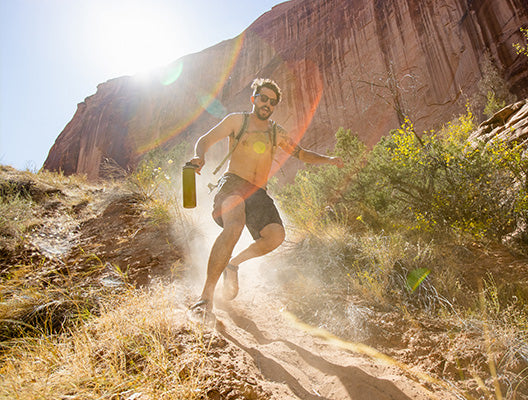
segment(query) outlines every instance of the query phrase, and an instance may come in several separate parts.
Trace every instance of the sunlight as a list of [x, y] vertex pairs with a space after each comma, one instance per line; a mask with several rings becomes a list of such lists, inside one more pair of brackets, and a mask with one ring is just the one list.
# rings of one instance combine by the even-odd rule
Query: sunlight
[[125, 6], [110, 2], [104, 8], [104, 13], [99, 12], [93, 18], [98, 57], [98, 62], [117, 74], [133, 74], [145, 72], [149, 70], [173, 62], [179, 55], [180, 50], [178, 40], [182, 38], [180, 32], [184, 29], [175, 16], [152, 4], [146, 7], [144, 3], [128, 2]]

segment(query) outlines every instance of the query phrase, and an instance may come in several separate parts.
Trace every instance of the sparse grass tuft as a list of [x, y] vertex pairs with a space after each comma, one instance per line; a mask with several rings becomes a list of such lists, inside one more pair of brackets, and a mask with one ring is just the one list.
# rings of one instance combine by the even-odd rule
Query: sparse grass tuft
[[4, 249], [8, 251], [13, 251], [23, 243], [24, 235], [38, 220], [35, 214], [35, 208], [32, 200], [17, 193], [11, 193], [9, 194], [0, 196], [0, 249]]
[[175, 220], [182, 220], [184, 216], [180, 213], [181, 183], [181, 168], [185, 151], [188, 146], [185, 142], [167, 151], [155, 150], [145, 156], [135, 171], [128, 175], [126, 182], [126, 186], [134, 193], [138, 196], [140, 209], [146, 216], [150, 218], [153, 224], [165, 224]]
[[[281, 272], [280, 279], [284, 286], [289, 310], [308, 324], [326, 329], [348, 340], [365, 342], [401, 357], [406, 352], [417, 351], [413, 357], [403, 357], [405, 362], [414, 364], [424, 362], [423, 367], [440, 378], [460, 381], [452, 384], [466, 389], [479, 378], [483, 386], [472, 392], [475, 396], [480, 392], [498, 393], [497, 384], [507, 400], [528, 393], [528, 303], [524, 286], [496, 273], [492, 275], [483, 268], [480, 273], [475, 267], [481, 268], [478, 249], [451, 243], [425, 242], [412, 240], [400, 234], [355, 233], [343, 226], [328, 225], [326, 229], [308, 234], [291, 243], [282, 253], [288, 268]], [[394, 347], [403, 346], [401, 354]], [[427, 356], [420, 357], [422, 351], [427, 351]], [[493, 261], [486, 261], [492, 267]]]
[[[217, 393], [226, 395], [236, 388], [223, 386], [237, 373], [220, 366], [221, 361], [214, 356], [216, 349], [226, 347], [227, 343], [215, 334], [185, 324], [175, 298], [175, 287], [157, 287], [147, 291], [133, 290], [120, 297], [116, 297], [102, 307], [101, 315], [60, 335], [44, 336], [20, 341], [2, 356], [2, 381], [0, 385], [0, 398], [36, 399], [78, 398], [89, 399], [113, 398], [164, 399], [201, 399]], [[250, 399], [267, 398], [257, 388], [244, 387]]]

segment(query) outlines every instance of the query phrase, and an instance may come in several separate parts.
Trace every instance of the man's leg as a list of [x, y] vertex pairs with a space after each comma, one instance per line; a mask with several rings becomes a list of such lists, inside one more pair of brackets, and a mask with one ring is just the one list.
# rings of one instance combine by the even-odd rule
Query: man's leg
[[283, 226], [277, 223], [272, 223], [265, 226], [260, 232], [260, 237], [252, 243], [249, 247], [242, 251], [235, 257], [230, 260], [230, 264], [237, 266], [247, 260], [267, 254], [275, 249], [284, 241], [285, 233]]
[[285, 237], [284, 227], [278, 223], [272, 223], [267, 225], [259, 232], [260, 237], [253, 242], [250, 246], [229, 261], [230, 266], [226, 270], [226, 275], [224, 278], [224, 298], [231, 300], [237, 296], [239, 288], [238, 283], [238, 265], [247, 260], [267, 254], [279, 246], [283, 241]]
[[212, 310], [215, 287], [232, 254], [234, 248], [239, 239], [245, 224], [245, 211], [244, 200], [238, 196], [230, 196], [223, 201], [222, 206], [222, 212], [223, 230], [215, 241], [212, 247], [208, 263], [207, 276], [203, 291], [200, 300], [206, 300], [208, 303], [208, 308]]

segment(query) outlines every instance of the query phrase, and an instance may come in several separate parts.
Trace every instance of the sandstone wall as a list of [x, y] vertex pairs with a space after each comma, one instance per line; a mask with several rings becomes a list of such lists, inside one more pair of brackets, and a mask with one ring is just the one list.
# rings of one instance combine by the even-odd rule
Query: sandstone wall
[[[284, 100], [272, 116], [301, 141], [301, 145], [320, 151], [333, 147], [335, 131], [342, 126], [356, 132], [369, 146], [374, 144], [391, 129], [398, 127], [404, 115], [410, 116], [419, 131], [435, 127], [463, 111], [466, 101], [476, 90], [481, 74], [479, 63], [488, 50], [496, 66], [502, 71], [513, 93], [523, 97], [528, 95], [528, 57], [515, 55], [512, 42], [523, 42], [518, 28], [528, 25], [528, 0], [293, 0], [278, 5], [258, 19], [240, 36], [179, 60], [146, 81], [135, 77], [118, 78], [99, 85], [96, 93], [80, 104], [72, 120], [58, 137], [44, 165], [46, 169], [86, 173], [91, 178], [99, 177], [101, 161], [108, 156], [125, 168], [133, 168], [145, 152], [158, 146], [168, 146], [182, 140], [193, 142], [229, 112], [251, 109], [249, 84], [256, 77], [272, 77], [284, 90]], [[289, 161], [283, 168], [290, 177], [299, 162]], [[224, 147], [218, 145], [211, 153], [218, 156], [223, 153]]]

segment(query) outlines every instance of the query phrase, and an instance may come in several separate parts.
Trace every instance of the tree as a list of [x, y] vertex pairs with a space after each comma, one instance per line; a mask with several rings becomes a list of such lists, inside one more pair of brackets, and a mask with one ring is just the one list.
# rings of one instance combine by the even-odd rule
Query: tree
[[510, 91], [507, 83], [493, 60], [489, 51], [485, 51], [480, 66], [482, 76], [477, 85], [478, 91], [471, 102], [475, 111], [482, 111], [485, 116], [489, 118], [506, 105], [515, 102], [516, 98]]
[[[528, 45], [522, 45], [519, 43], [513, 43], [513, 46], [516, 50], [517, 54], [523, 54], [528, 57]], [[524, 37], [526, 42], [528, 42], [528, 29], [520, 28], [520, 31]]]
[[363, 80], [358, 80], [357, 82], [369, 85], [370, 91], [374, 96], [382, 100], [396, 111], [398, 119], [400, 125], [402, 125], [406, 119], [411, 114], [405, 96], [415, 94], [417, 83], [417, 78], [414, 73], [407, 73], [402, 76], [398, 77], [394, 70], [394, 64], [391, 60], [389, 63], [387, 72], [382, 76], [369, 81]]

